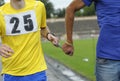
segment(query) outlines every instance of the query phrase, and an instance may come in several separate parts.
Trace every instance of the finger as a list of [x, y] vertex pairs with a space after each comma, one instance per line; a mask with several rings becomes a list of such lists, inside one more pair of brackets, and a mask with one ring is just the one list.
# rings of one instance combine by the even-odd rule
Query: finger
[[10, 57], [11, 55], [11, 54], [4, 50], [1, 51], [1, 56], [2, 56], [6, 58]]
[[5, 45], [3, 47], [4, 50], [10, 53], [14, 53], [14, 52], [9, 46]]
[[72, 53], [70, 50], [69, 52], [65, 52], [66, 54], [71, 55]]
[[69, 56], [73, 56], [73, 52], [72, 51], [69, 55]]
[[13, 50], [11, 50], [7, 48], [3, 47], [3, 49], [1, 50], [3, 50], [7, 53], [14, 53]]
[[65, 54], [70, 55], [68, 56], [73, 56], [73, 51], [66, 51]]
[[59, 41], [55, 39], [55, 41], [54, 39], [52, 43], [57, 47], [61, 46], [59, 45]]
[[7, 56], [11, 56], [11, 53], [7, 52], [9, 51], [2, 50], [2, 54], [3, 54]]
[[2, 57], [7, 58], [11, 56], [4, 55], [6, 54], [1, 54]]
[[0, 54], [2, 57], [7, 58], [9, 57], [4, 54]]

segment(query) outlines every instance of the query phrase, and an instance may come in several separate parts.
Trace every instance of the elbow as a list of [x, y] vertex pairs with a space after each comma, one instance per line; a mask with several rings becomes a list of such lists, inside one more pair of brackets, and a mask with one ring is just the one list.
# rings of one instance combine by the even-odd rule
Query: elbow
[[70, 19], [73, 18], [73, 17], [75, 13], [75, 9], [69, 6], [66, 8], [66, 17], [69, 17]]
[[70, 6], [69, 5], [66, 9], [66, 13], [71, 14], [71, 13], [74, 14], [76, 10]]

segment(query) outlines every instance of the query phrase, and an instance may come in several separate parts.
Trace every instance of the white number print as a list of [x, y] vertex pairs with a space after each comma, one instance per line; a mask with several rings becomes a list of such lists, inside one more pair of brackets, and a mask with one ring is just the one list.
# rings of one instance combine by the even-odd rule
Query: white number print
[[24, 34], [37, 31], [38, 28], [36, 19], [35, 12], [32, 10], [31, 10], [27, 12], [24, 12], [16, 14], [9, 15], [5, 15], [6, 29], [6, 35], [17, 35]]

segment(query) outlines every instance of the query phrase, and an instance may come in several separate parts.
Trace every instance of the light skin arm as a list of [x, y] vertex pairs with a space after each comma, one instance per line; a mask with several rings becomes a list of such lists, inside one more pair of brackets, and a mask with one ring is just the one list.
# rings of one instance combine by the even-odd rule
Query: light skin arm
[[74, 51], [73, 42], [72, 36], [73, 28], [74, 20], [74, 16], [75, 12], [79, 10], [85, 6], [84, 2], [81, 0], [73, 0], [70, 4], [66, 9], [65, 19], [66, 29], [67, 38], [66, 43], [64, 43], [62, 47], [64, 52], [68, 55], [72, 56]]
[[[5, 44], [0, 44], [0, 55], [5, 58], [7, 58], [11, 57], [14, 52], [12, 48], [9, 46]], [[18, 3], [21, 2], [19, 3], [24, 3], [24, 0], [19, 1], [15, 0], [10, 0], [10, 3], [13, 8], [17, 9], [17, 8], [21, 8], [25, 5], [23, 4], [19, 4], [19, 7], [18, 6], [17, 2]]]
[[59, 42], [57, 37], [50, 33], [50, 31], [48, 27], [43, 27], [45, 28], [41, 28], [41, 35], [46, 38], [51, 42], [52, 42], [53, 45], [58, 46], [58, 44]]

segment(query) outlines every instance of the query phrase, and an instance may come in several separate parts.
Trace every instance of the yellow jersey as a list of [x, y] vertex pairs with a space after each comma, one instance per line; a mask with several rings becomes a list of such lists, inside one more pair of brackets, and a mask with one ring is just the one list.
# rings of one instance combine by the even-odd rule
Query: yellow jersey
[[10, 3], [7, 3], [3, 5], [0, 9], [0, 33], [2, 41], [2, 44], [5, 44], [11, 47], [14, 51], [14, 53], [11, 57], [7, 58], [2, 57], [2, 74], [8, 74], [18, 76], [23, 76], [36, 73], [47, 69], [47, 68], [44, 57], [41, 44], [41, 34], [40, 30], [42, 27], [46, 27], [46, 11], [43, 3], [39, 1], [37, 1], [29, 2], [25, 1], [25, 7], [17, 10], [12, 7], [11, 7]]

